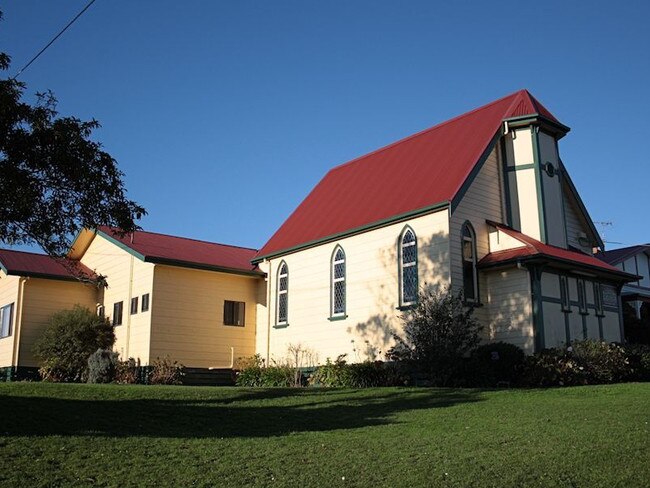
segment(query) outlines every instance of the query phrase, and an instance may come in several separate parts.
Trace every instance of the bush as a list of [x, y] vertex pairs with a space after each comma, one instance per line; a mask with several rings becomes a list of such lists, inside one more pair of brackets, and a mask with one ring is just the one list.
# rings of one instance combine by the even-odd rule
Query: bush
[[236, 381], [237, 386], [270, 388], [271, 387], [285, 387], [302, 386], [304, 383], [304, 377], [295, 367], [279, 364], [267, 367], [264, 367], [264, 362], [260, 355], [256, 353], [253, 357], [239, 358], [237, 366]]
[[178, 385], [182, 384], [183, 370], [183, 365], [182, 365], [176, 361], [173, 361], [167, 356], [163, 358], [156, 358], [151, 365], [151, 370], [148, 379], [149, 384], [160, 385]]
[[359, 388], [389, 386], [403, 386], [409, 383], [408, 376], [401, 371], [399, 365], [392, 363], [385, 363], [381, 361], [368, 361], [360, 363], [346, 364], [345, 355], [339, 355], [333, 363], [328, 357], [325, 365], [318, 367], [309, 379], [309, 386], [352, 388]]
[[87, 370], [89, 356], [99, 349], [110, 349], [115, 341], [113, 327], [107, 319], [97, 316], [94, 312], [77, 305], [71, 310], [66, 310], [56, 313], [50, 318], [49, 323], [41, 336], [36, 342], [33, 349], [34, 354], [41, 362], [39, 373], [44, 380], [57, 382], [70, 381], [81, 381]]
[[116, 366], [118, 362], [118, 353], [109, 350], [99, 349], [92, 354], [91, 354], [87, 361], [88, 365], [87, 380], [88, 383], [109, 383], [114, 380], [116, 371]]
[[419, 293], [418, 305], [402, 317], [404, 324], [404, 337], [393, 333], [396, 344], [387, 354], [390, 359], [409, 362], [416, 368], [428, 376], [434, 384], [445, 386], [451, 381], [464, 356], [471, 351], [479, 344], [482, 327], [473, 316], [474, 308], [465, 306], [462, 294], [455, 295], [449, 290], [438, 292], [430, 290]]
[[637, 344], [633, 344], [624, 346], [625, 352], [628, 358], [630, 365], [630, 373], [629, 380], [634, 381], [650, 381], [650, 346]]
[[117, 361], [114, 379], [115, 383], [122, 384], [135, 384], [141, 382], [141, 374], [140, 376], [141, 367], [138, 360], [137, 362], [134, 358], [130, 358], [124, 361]]
[[465, 379], [473, 386], [497, 386], [504, 383], [513, 384], [517, 379], [525, 361], [525, 355], [522, 349], [512, 344], [501, 342], [496, 342], [479, 346], [472, 354], [469, 366], [471, 376]]

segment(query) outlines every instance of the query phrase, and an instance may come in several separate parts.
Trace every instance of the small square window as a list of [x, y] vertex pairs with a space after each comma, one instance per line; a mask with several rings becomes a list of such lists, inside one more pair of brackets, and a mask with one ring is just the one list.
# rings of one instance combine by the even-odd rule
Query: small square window
[[150, 296], [149, 293], [142, 295], [141, 310], [143, 312], [145, 312], [149, 310], [149, 308]]
[[224, 316], [223, 321], [224, 325], [237, 326], [244, 327], [245, 323], [245, 303], [243, 302], [230, 301], [226, 300], [224, 303]]
[[123, 301], [122, 301], [114, 303], [112, 322], [112, 326], [117, 326], [122, 325], [123, 305]]
[[138, 312], [138, 304], [139, 298], [137, 297], [133, 297], [131, 300], [131, 304], [130, 311], [131, 315], [137, 314]]

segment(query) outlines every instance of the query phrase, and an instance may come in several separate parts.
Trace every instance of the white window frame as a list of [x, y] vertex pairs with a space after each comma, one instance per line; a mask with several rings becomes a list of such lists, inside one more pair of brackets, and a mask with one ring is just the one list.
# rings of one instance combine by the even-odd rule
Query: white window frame
[[[282, 261], [278, 269], [277, 281], [276, 283], [277, 289], [276, 312], [276, 325], [288, 325], [288, 301], [289, 275], [288, 266], [285, 261]], [[285, 315], [284, 320], [280, 320], [280, 301], [281, 295], [285, 295], [286, 305]], [[286, 288], [283, 290], [280, 289], [281, 278], [286, 277]], [[283, 273], [281, 272], [284, 267], [285, 272]]]
[[[400, 306], [406, 306], [415, 305], [417, 302], [417, 297], [419, 280], [418, 271], [418, 260], [417, 235], [410, 226], [406, 226], [400, 235], [399, 242], [399, 262], [400, 266], [399, 273], [399, 278]], [[416, 286], [415, 299], [410, 301], [405, 301], [404, 285], [405, 287], [405, 269], [410, 267], [415, 267], [416, 271]], [[414, 261], [404, 262], [404, 249], [412, 246], [415, 246]], [[409, 232], [413, 235], [413, 241], [404, 244], [404, 240]]]
[[[347, 294], [346, 279], [347, 274], [346, 263], [346, 256], [345, 252], [341, 246], [337, 246], [334, 251], [331, 262], [331, 304], [330, 317], [340, 317], [346, 315], [347, 305], [346, 292]], [[335, 310], [336, 306], [335, 299], [336, 283], [339, 283], [342, 282], [344, 287], [343, 302], [343, 310], [338, 312]], [[343, 276], [336, 279], [335, 270], [337, 264], [343, 264]], [[342, 259], [337, 260], [336, 257], [340, 250], [343, 256]]]
[[[13, 317], [14, 303], [10, 303], [0, 308], [0, 338], [4, 338], [12, 336], [13, 331]], [[8, 325], [7, 330], [5, 335], [2, 329], [2, 325], [5, 321], [5, 316], [9, 315], [8, 316]]]

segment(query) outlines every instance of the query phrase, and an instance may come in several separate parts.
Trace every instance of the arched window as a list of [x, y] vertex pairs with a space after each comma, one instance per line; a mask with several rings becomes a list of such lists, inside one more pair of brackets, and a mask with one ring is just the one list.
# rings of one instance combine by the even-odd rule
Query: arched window
[[462, 232], [462, 260], [464, 297], [467, 302], [478, 302], [477, 292], [478, 288], [478, 281], [476, 263], [476, 242], [474, 230], [468, 221], [463, 225]]
[[338, 245], [332, 256], [331, 265], [331, 316], [333, 317], [344, 316], [346, 311], [346, 260], [344, 250]]
[[400, 238], [398, 249], [400, 267], [399, 272], [400, 300], [400, 306], [406, 306], [411, 305], [417, 302], [418, 288], [417, 248], [417, 239], [413, 230], [407, 226], [404, 230]]
[[289, 276], [287, 263], [283, 262], [279, 265], [277, 280], [277, 304], [276, 321], [277, 325], [286, 325], [288, 321], [288, 282]]

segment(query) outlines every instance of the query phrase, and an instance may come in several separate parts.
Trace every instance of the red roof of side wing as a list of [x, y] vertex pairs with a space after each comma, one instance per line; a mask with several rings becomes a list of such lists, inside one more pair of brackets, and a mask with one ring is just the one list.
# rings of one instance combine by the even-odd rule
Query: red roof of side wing
[[144, 261], [166, 264], [227, 271], [262, 274], [251, 262], [258, 250], [254, 249], [228, 245], [144, 231], [139, 231], [121, 236], [113, 229], [106, 227], [101, 227], [97, 230], [107, 237], [138, 254]]
[[95, 274], [85, 266], [77, 261], [62, 258], [58, 260], [47, 255], [13, 250], [0, 249], [0, 266], [8, 275], [40, 277], [45, 278], [69, 280], [86, 279], [91, 279], [95, 278]]
[[373, 225], [394, 217], [426, 209], [452, 200], [496, 135], [504, 119], [526, 115], [541, 115], [553, 122], [560, 122], [524, 89], [515, 93], [332, 169], [324, 177], [257, 254], [256, 260], [285, 251]]

